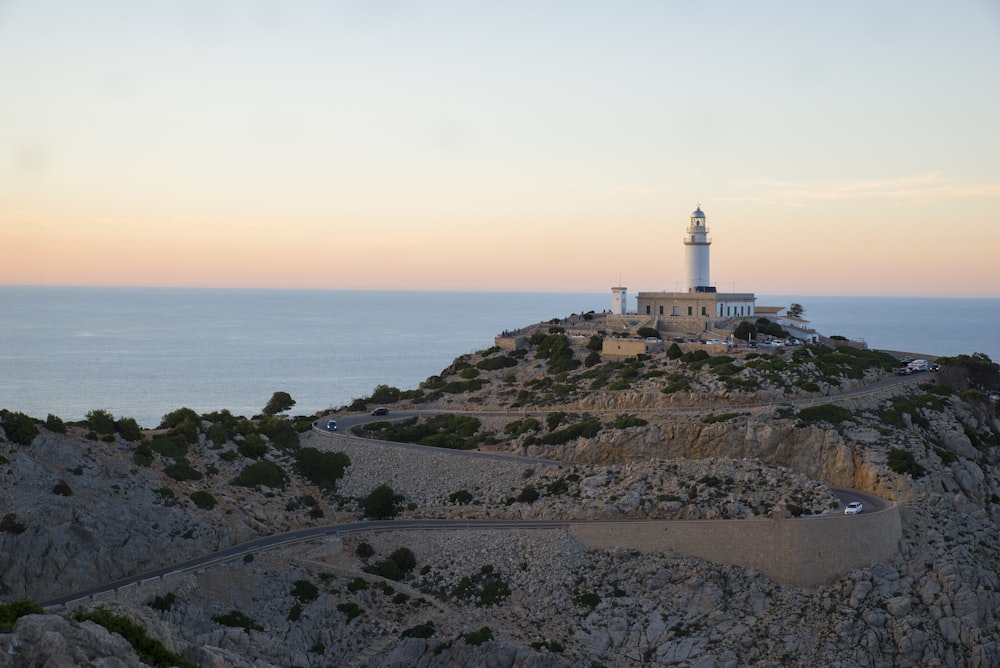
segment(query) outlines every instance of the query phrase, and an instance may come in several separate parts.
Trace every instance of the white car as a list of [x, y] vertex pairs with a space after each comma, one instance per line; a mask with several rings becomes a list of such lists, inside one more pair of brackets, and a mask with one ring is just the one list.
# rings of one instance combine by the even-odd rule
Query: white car
[[863, 503], [856, 501], [848, 503], [845, 509], [845, 514], [849, 515], [853, 515], [860, 514], [863, 509]]

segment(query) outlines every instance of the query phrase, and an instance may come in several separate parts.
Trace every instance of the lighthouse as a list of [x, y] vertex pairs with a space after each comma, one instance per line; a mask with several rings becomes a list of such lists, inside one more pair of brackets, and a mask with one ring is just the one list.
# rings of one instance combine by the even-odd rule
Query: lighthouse
[[709, 253], [711, 241], [708, 237], [708, 232], [705, 215], [699, 207], [691, 214], [690, 221], [684, 241], [687, 275], [686, 279], [688, 292], [712, 292], [710, 285], [710, 266]]

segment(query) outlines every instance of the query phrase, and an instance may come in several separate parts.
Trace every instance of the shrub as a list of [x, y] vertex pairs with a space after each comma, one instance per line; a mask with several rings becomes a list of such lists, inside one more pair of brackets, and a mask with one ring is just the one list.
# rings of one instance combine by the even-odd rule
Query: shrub
[[887, 464], [893, 471], [899, 474], [908, 474], [915, 478], [920, 478], [926, 474], [925, 469], [918, 463], [910, 452], [898, 448], [890, 451], [888, 455]]
[[72, 496], [73, 494], [72, 490], [69, 485], [65, 480], [62, 480], [56, 484], [52, 490], [54, 494], [64, 496]]
[[188, 454], [188, 446], [186, 440], [183, 436], [176, 434], [157, 434], [152, 439], [149, 445], [150, 449], [164, 457], [175, 459], [183, 458]]
[[539, 498], [540, 494], [534, 486], [529, 484], [523, 487], [516, 499], [516, 501], [524, 503], [532, 503]]
[[67, 433], [67, 429], [66, 425], [62, 419], [52, 414], [48, 414], [45, 424], [46, 428], [55, 433], [63, 434]]
[[504, 429], [505, 433], [513, 436], [517, 436], [529, 432], [536, 432], [540, 429], [540, 425], [537, 419], [533, 418], [525, 418], [523, 419], [513, 421], [507, 424]]
[[200, 416], [193, 410], [189, 408], [180, 408], [163, 416], [158, 427], [160, 429], [171, 429], [176, 427], [186, 421], [191, 422], [196, 424], [200, 422]]
[[272, 416], [263, 419], [259, 426], [260, 432], [268, 437], [274, 446], [283, 451], [295, 451], [299, 446], [299, 434], [293, 423], [286, 419]]
[[26, 446], [30, 445], [39, 432], [34, 420], [24, 413], [4, 410], [0, 412], [0, 417], [2, 417], [3, 429], [8, 440], [13, 443]]
[[391, 487], [384, 485], [380, 485], [367, 496], [364, 501], [363, 506], [365, 516], [375, 519], [393, 519], [399, 512], [398, 504], [402, 499], [395, 494]]
[[674, 341], [667, 349], [666, 353], [666, 357], [671, 360], [675, 360], [681, 358], [684, 354], [682, 350], [679, 345]]
[[436, 629], [434, 622], [431, 619], [426, 622], [409, 628], [403, 631], [400, 638], [430, 638], [434, 636]]
[[295, 581], [291, 594], [294, 597], [301, 603], [308, 603], [316, 600], [319, 595], [319, 591], [317, 587], [307, 580], [302, 579]]
[[272, 416], [284, 411], [288, 410], [294, 406], [296, 402], [292, 398], [287, 392], [279, 391], [273, 394], [271, 398], [262, 410], [263, 414], [268, 416]]
[[191, 492], [190, 497], [197, 507], [202, 509], [211, 510], [218, 504], [212, 493], [202, 490]]
[[361, 559], [365, 560], [374, 555], [375, 553], [373, 546], [366, 542], [362, 542], [357, 545], [355, 550], [355, 554]]
[[350, 464], [350, 459], [345, 453], [322, 451], [313, 448], [303, 448], [297, 451], [295, 468], [298, 473], [311, 482], [322, 488], [332, 490], [335, 486], [336, 482], [342, 478], [346, 469]]
[[542, 443], [549, 445], [556, 445], [563, 444], [571, 440], [582, 437], [591, 438], [597, 435], [601, 428], [600, 422], [595, 418], [588, 418], [580, 422], [559, 430], [546, 434], [542, 438]]
[[90, 621], [105, 627], [108, 631], [118, 634], [127, 640], [136, 652], [142, 662], [152, 666], [176, 666], [180, 668], [197, 668], [197, 665], [179, 655], [169, 651], [160, 641], [150, 637], [143, 628], [126, 617], [118, 615], [114, 615], [105, 609], [101, 608], [93, 611], [77, 611], [72, 617], [79, 622]]
[[186, 462], [182, 461], [178, 461], [173, 464], [169, 465], [164, 468], [164, 472], [173, 479], [179, 481], [194, 481], [202, 479], [203, 474]]
[[0, 632], [4, 632], [8, 633], [12, 631], [15, 623], [20, 617], [31, 614], [44, 614], [44, 610], [39, 606], [28, 599], [19, 599], [6, 604], [0, 604]]
[[260, 459], [264, 457], [270, 449], [268, 445], [260, 435], [256, 433], [251, 433], [246, 435], [244, 439], [238, 442], [237, 447], [238, 452], [245, 457], [253, 459]]
[[836, 426], [842, 423], [853, 419], [853, 414], [849, 409], [831, 404], [826, 404], [818, 406], [813, 406], [801, 409], [797, 416], [807, 425], [823, 422]]
[[337, 605], [337, 610], [345, 614], [347, 623], [350, 623], [355, 618], [363, 614], [363, 612], [359, 606], [354, 602], [345, 602]]
[[462, 505], [468, 505], [473, 499], [473, 495], [465, 489], [451, 493], [449, 496], [449, 502]]
[[129, 441], [139, 441], [143, 439], [144, 435], [142, 430], [137, 421], [133, 418], [122, 418], [117, 421], [116, 425], [117, 433], [121, 435], [124, 440]]
[[649, 422], [636, 416], [621, 416], [612, 424], [612, 428], [617, 429], [624, 429], [629, 427], [642, 426], [646, 426]]
[[0, 532], [3, 532], [13, 534], [19, 534], [26, 531], [26, 526], [18, 521], [15, 513], [7, 513], [0, 521]]
[[363, 569], [365, 572], [375, 574], [390, 580], [400, 581], [415, 568], [416, 562], [415, 556], [409, 548], [401, 547], [396, 550], [386, 559], [379, 562], [373, 566], [368, 566]]
[[164, 596], [157, 595], [148, 605], [155, 610], [161, 611], [163, 612], [170, 611], [176, 601], [176, 596], [172, 591]]
[[517, 360], [505, 355], [498, 355], [500, 356], [490, 357], [480, 360], [475, 366], [479, 369], [486, 371], [492, 371], [517, 366]]
[[511, 591], [506, 579], [494, 571], [493, 565], [487, 564], [482, 567], [479, 572], [471, 576], [463, 577], [453, 591], [453, 595], [459, 599], [473, 601], [476, 605], [481, 607], [498, 604], [510, 596]]
[[710, 424], [722, 422], [738, 417], [743, 414], [734, 412], [729, 412], [716, 415], [711, 414], [701, 419], [704, 424]]
[[470, 645], [480, 645], [485, 642], [492, 641], [494, 637], [490, 627], [484, 626], [477, 631], [470, 632], [463, 634], [463, 638], [466, 643]]
[[591, 592], [586, 592], [578, 595], [574, 597], [574, 601], [577, 605], [594, 608], [600, 603], [601, 599], [598, 594]]
[[256, 630], [261, 631], [265, 628], [243, 613], [235, 610], [233, 610], [224, 615], [219, 615], [212, 617], [213, 621], [224, 626], [236, 628], [242, 628], [248, 633], [252, 630]]
[[247, 466], [237, 477], [234, 482], [240, 486], [256, 488], [263, 486], [275, 489], [284, 489], [288, 481], [288, 475], [281, 467], [273, 462], [265, 460]]
[[86, 415], [86, 421], [91, 430], [101, 435], [108, 434], [114, 434], [116, 431], [115, 419], [109, 411], [101, 409], [95, 409], [90, 411]]
[[586, 348], [591, 351], [598, 352], [602, 351], [603, 347], [603, 336], [595, 335], [591, 336], [587, 344]]

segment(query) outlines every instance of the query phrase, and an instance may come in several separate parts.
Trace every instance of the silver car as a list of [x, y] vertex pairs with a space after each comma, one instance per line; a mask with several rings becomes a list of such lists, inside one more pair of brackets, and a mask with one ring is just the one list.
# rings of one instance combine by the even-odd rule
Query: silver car
[[847, 504], [845, 510], [845, 514], [850, 515], [856, 515], [861, 513], [863, 509], [863, 503], [856, 501]]

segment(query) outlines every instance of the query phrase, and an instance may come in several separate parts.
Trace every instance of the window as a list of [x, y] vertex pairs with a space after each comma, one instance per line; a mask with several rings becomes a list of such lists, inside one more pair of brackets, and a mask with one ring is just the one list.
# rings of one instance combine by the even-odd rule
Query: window
[[687, 315], [690, 316], [692, 315], [692, 308], [693, 307], [689, 306], [687, 308]]
[[702, 306], [701, 309], [701, 314], [702, 316], [706, 316], [707, 314], [707, 310], [705, 306]]
[[664, 307], [665, 306], [661, 305], [659, 307], [659, 315], [663, 315], [664, 313]]
[[651, 306], [648, 304], [647, 303], [645, 311], [647, 315], [651, 313]]

